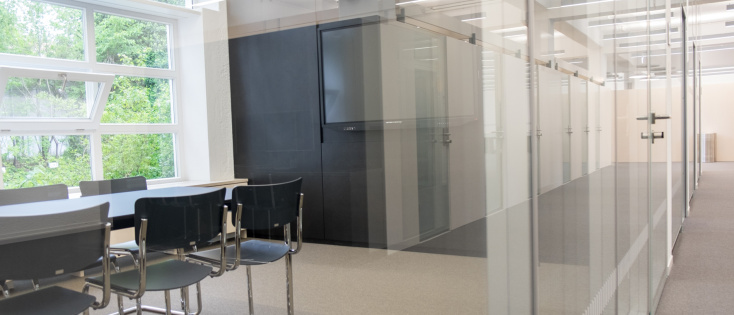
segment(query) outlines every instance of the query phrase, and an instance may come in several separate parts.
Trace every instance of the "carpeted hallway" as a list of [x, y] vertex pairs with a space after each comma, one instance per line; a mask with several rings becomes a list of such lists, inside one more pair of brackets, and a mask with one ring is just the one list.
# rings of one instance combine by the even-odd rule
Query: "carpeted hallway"
[[734, 314], [734, 162], [704, 163], [698, 189], [695, 193], [691, 205], [690, 215], [684, 222], [683, 229], [673, 250], [673, 266], [665, 287], [656, 314]]

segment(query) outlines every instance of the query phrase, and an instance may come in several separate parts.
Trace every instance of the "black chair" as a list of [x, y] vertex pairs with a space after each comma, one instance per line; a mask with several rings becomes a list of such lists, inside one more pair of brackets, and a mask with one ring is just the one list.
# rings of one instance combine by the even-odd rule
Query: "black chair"
[[108, 221], [109, 202], [92, 207], [61, 213], [42, 215], [10, 217], [3, 217], [0, 223], [0, 279], [34, 279], [47, 278], [83, 270], [86, 266], [102, 257], [102, 274], [100, 284], [102, 291], [102, 298], [99, 302], [95, 297], [88, 294], [88, 287], [81, 292], [55, 286], [48, 287], [0, 300], [0, 314], [77, 314], [87, 311], [90, 306], [96, 309], [105, 307], [110, 299], [109, 272], [109, 238], [111, 225]]
[[99, 195], [124, 192], [143, 190], [147, 190], [147, 185], [146, 178], [142, 176], [132, 177], [107, 180], [85, 181], [80, 181], [79, 185], [82, 197], [87, 196]]
[[[301, 191], [302, 178], [290, 182], [267, 185], [252, 185], [235, 187], [232, 192], [232, 204], [238, 206], [238, 211], [232, 213], [232, 220], [236, 224], [235, 245], [229, 246], [226, 250], [226, 270], [234, 270], [240, 265], [246, 265], [249, 308], [250, 314], [254, 314], [251, 273], [251, 266], [270, 263], [285, 257], [287, 290], [287, 306], [289, 315], [294, 313], [293, 302], [292, 255], [300, 251], [302, 244], [302, 209], [303, 195]], [[241, 240], [241, 234], [247, 235], [247, 230], [268, 230], [279, 227], [283, 227], [284, 236], [282, 242], [277, 242], [253, 239]], [[221, 259], [221, 248], [189, 254], [190, 259], [217, 264]], [[297, 246], [293, 249], [290, 226], [293, 221], [297, 223]], [[236, 215], [241, 207], [241, 218]]]
[[[12, 189], [8, 189], [0, 190], [0, 206], [52, 200], [68, 199], [68, 187], [64, 184], [54, 184], [56, 185], [39, 186], [35, 187]], [[4, 297], [9, 297], [9, 289], [6, 280], [0, 280], [0, 285], [2, 289]], [[40, 289], [36, 281], [36, 280], [32, 280], [34, 289]]]
[[7, 205], [53, 200], [64, 199], [68, 199], [68, 187], [64, 184], [58, 184], [54, 185], [42, 186], [28, 188], [8, 189], [0, 190], [0, 206]]
[[[170, 290], [183, 288], [182, 307], [185, 313], [189, 314], [188, 289], [190, 285], [196, 284], [197, 291], [198, 311], [201, 312], [201, 298], [200, 281], [209, 276], [218, 276], [225, 272], [224, 261], [215, 272], [211, 266], [184, 261], [183, 249], [208, 244], [208, 240], [220, 235], [226, 235], [226, 214], [228, 209], [224, 201], [226, 189], [222, 188], [213, 192], [197, 195], [174, 197], [140, 198], [135, 203], [135, 222], [136, 242], [139, 246], [139, 263], [135, 269], [110, 275], [111, 290], [118, 295], [118, 311], [122, 314], [133, 311], [144, 311], [171, 314]], [[140, 304], [140, 299], [146, 291], [165, 291], [166, 310]], [[169, 250], [178, 250], [178, 259], [171, 259], [148, 266], [147, 257], [148, 250], [164, 251]], [[136, 307], [127, 310], [123, 309], [122, 296], [137, 300]], [[86, 279], [94, 286], [102, 286], [103, 280], [99, 277]], [[220, 246], [223, 252], [226, 247], [226, 236]]]
[[[143, 190], [147, 190], [147, 185], [146, 178], [142, 176], [137, 176], [135, 177], [131, 177], [107, 180], [80, 181], [79, 185], [82, 197], [99, 195], [134, 191]], [[127, 242], [112, 244], [112, 253], [118, 255], [128, 255], [132, 257], [134, 263], [137, 265], [138, 246], [132, 241]]]

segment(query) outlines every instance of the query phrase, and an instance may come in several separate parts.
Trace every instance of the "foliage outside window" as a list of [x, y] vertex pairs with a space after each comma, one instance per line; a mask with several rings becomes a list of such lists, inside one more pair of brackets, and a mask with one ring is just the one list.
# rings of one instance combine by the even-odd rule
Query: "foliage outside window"
[[168, 49], [168, 27], [164, 24], [99, 13], [95, 13], [95, 40], [97, 48], [97, 62], [134, 66], [157, 68], [169, 68]]
[[[0, 149], [4, 189], [63, 183], [74, 187], [82, 180], [119, 178], [139, 175], [151, 179], [177, 177], [176, 160], [174, 108], [173, 84], [178, 74], [172, 68], [169, 39], [172, 23], [130, 17], [135, 15], [110, 9], [104, 12], [92, 12], [93, 20], [84, 20], [85, 11], [94, 9], [80, 2], [79, 8], [26, 0], [0, 0], [0, 66], [3, 66], [3, 54], [19, 55], [21, 67], [59, 71], [57, 67], [92, 73], [114, 73], [115, 77], [100, 120], [95, 120], [99, 125], [85, 132], [70, 128], [76, 135], [55, 135], [43, 132], [44, 123], [32, 119], [90, 118], [89, 99], [97, 96], [99, 88], [87, 82], [73, 82], [65, 79], [9, 78], [0, 104], [0, 119], [25, 119], [40, 126], [31, 136], [16, 132], [8, 136], [0, 136]], [[96, 50], [86, 46], [85, 31], [86, 27], [93, 29], [92, 35]], [[85, 49], [92, 51], [90, 63], [79, 64], [78, 60], [85, 60]], [[184, 6], [185, 0], [166, 0], [161, 2]], [[50, 63], [35, 57], [56, 58], [59, 62]], [[101, 156], [96, 156], [93, 148], [101, 148]], [[93, 171], [92, 164], [102, 166]]]
[[[91, 102], [87, 99], [87, 82], [72, 81], [61, 78], [57, 80], [33, 78], [9, 78], [0, 106], [0, 118], [89, 118]], [[92, 94], [96, 94], [100, 87], [96, 87]]]
[[30, 187], [62, 183], [68, 186], [77, 186], [80, 180], [91, 180], [91, 168], [90, 141], [89, 136], [73, 135], [46, 135], [42, 136], [0, 136], [0, 151], [2, 155], [4, 188], [8, 189]]
[[102, 135], [102, 143], [104, 174], [104, 178], [108, 179], [138, 176], [143, 176], [147, 178], [166, 178], [175, 176], [173, 134], [119, 134], [117, 135]]
[[0, 0], [0, 49], [0, 53], [5, 53], [30, 56], [76, 60], [84, 60], [83, 10], [27, 0]]
[[185, 6], [186, 2], [185, 0], [151, 0], [157, 2], [165, 3], [178, 6]]
[[104, 123], [149, 123], [168, 124], [172, 123], [171, 88], [171, 80], [165, 79], [117, 76], [115, 80], [104, 111], [101, 122]]

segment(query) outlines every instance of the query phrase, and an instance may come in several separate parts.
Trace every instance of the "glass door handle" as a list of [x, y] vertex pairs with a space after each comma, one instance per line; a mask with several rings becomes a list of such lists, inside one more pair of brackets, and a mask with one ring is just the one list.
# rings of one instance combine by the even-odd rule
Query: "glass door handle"
[[653, 112], [648, 116], [638, 117], [637, 120], [650, 120], [651, 124], [655, 124], [656, 120], [661, 119], [670, 119], [670, 116], [655, 116], [657, 115]]
[[[654, 144], [655, 139], [660, 139], [664, 138], [664, 132], [654, 132], [653, 130], [652, 135], [652, 143]], [[649, 134], [646, 134], [641, 132], [641, 139], [648, 139], [650, 138]]]

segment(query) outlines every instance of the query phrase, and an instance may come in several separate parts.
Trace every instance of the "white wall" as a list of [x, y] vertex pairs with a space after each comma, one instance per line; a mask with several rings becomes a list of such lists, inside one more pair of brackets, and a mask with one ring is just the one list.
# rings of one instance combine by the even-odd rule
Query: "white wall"
[[233, 179], [234, 175], [229, 66], [227, 20], [227, 12], [225, 3], [216, 4], [213, 10], [204, 7], [201, 15], [180, 20], [178, 44], [175, 52], [178, 57], [182, 80], [178, 86], [179, 123], [183, 126], [179, 137], [180, 154], [179, 158], [185, 181], [220, 181]]
[[734, 88], [734, 82], [718, 83], [709, 83], [704, 81], [701, 94], [701, 133], [716, 133], [716, 161], [734, 161], [734, 123], [731, 122], [734, 118], [734, 100], [732, 97], [732, 91]]

